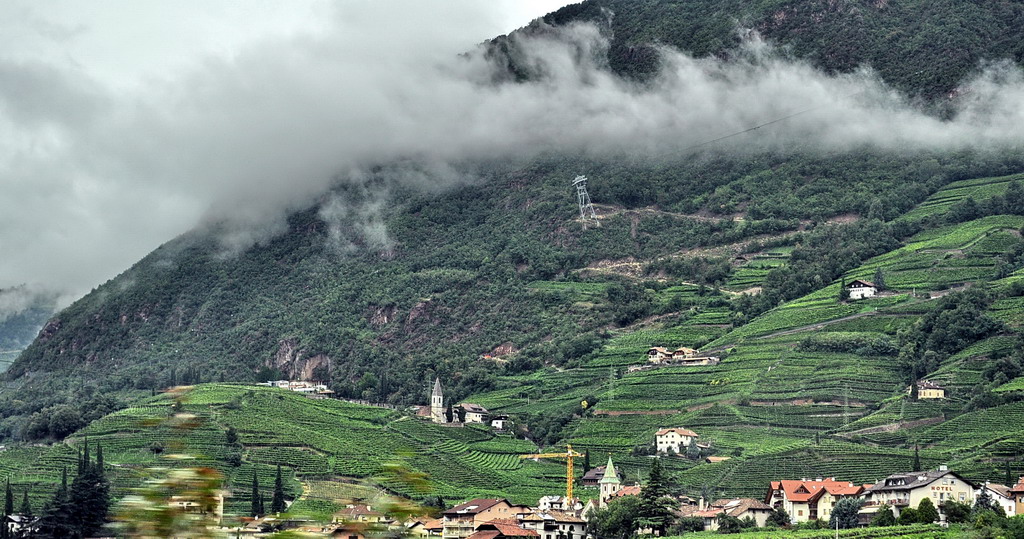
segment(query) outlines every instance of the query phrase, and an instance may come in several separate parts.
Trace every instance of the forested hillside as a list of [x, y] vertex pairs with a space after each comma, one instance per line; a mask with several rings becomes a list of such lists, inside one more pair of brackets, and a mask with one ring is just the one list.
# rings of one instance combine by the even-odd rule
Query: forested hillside
[[[520, 460], [519, 454], [566, 444], [602, 456], [612, 453], [627, 479], [643, 477], [656, 429], [675, 425], [696, 430], [708, 447], [663, 460], [676, 490], [693, 495], [762, 495], [768, 480], [821, 475], [864, 483], [912, 467], [945, 464], [978, 481], [1024, 473], [1024, 337], [1024, 155], [1018, 148], [963, 146], [947, 151], [859, 145], [828, 150], [797, 143], [771, 148], [751, 143], [774, 133], [757, 129], [729, 141], [658, 157], [567, 155], [553, 150], [535, 159], [450, 164], [462, 179], [456, 188], [418, 190], [397, 178], [436, 173], [415, 161], [380, 164], [359, 183], [339, 185], [288, 219], [287, 230], [240, 252], [225, 252], [215, 225], [177, 237], [51, 318], [8, 371], [0, 395], [0, 433], [5, 441], [52, 441], [52, 446], [21, 445], [0, 453], [0, 467], [38, 503], [44, 500], [87, 437], [104, 445], [117, 496], [175, 440], [153, 422], [181, 409], [198, 418], [187, 449], [227, 477], [231, 511], [244, 512], [253, 475], [268, 486], [276, 465], [284, 465], [289, 497], [302, 495], [295, 509], [326, 517], [353, 488], [348, 480], [375, 481], [392, 455], [406, 452], [409, 468], [430, 474], [438, 495], [451, 499], [498, 495], [529, 503], [563, 485], [560, 464]], [[939, 118], [956, 107], [960, 84], [989, 62], [1024, 60], [1024, 5], [1013, 2], [830, 1], [590, 0], [553, 13], [521, 33], [542, 33], [577, 20], [595, 23], [608, 38], [608, 66], [630, 86], [651, 82], [664, 46], [729, 60], [747, 29], [757, 30], [777, 51], [834, 73], [871, 66], [892, 87]], [[434, 377], [444, 379], [446, 399], [477, 403], [515, 419], [518, 436], [496, 435], [484, 427], [444, 428], [406, 416], [405, 405], [425, 403]], [[516, 39], [503, 36], [485, 45], [498, 84], [521, 84], [544, 74], [518, 62]], [[340, 397], [397, 405], [398, 410], [310, 399], [252, 383], [279, 378], [325, 380]], [[648, 367], [646, 353], [651, 346], [696, 348], [721, 360], [707, 365]], [[570, 181], [586, 173], [599, 224], [582, 225]], [[842, 287], [855, 279], [874, 281], [881, 290], [876, 297], [852, 301]], [[922, 379], [945, 386], [947, 399], [919, 400], [907, 388]], [[159, 390], [194, 384], [177, 405]]]
[[[922, 229], [968, 216], [930, 215], [918, 220], [898, 218], [950, 182], [1012, 174], [1024, 170], [1019, 152], [966, 150], [896, 152], [867, 148], [830, 152], [791, 150], [734, 155], [709, 146], [679, 158], [654, 161], [550, 155], [530, 163], [486, 163], [463, 167], [476, 180], [438, 195], [400, 187], [392, 180], [406, 170], [383, 165], [360, 186], [340, 187], [309, 209], [292, 214], [287, 232], [238, 254], [225, 256], [215, 241], [216, 230], [203, 229], [173, 240], [53, 318], [9, 372], [1, 403], [6, 435], [19, 436], [29, 415], [58, 403], [85, 400], [98, 393], [119, 399], [182, 382], [251, 380], [282, 376], [328, 379], [340, 395], [397, 403], [420, 402], [433, 376], [445, 375], [456, 398], [495, 388], [500, 377], [529, 373], [545, 366], [576, 366], [608, 343], [614, 332], [652, 316], [681, 315], [686, 302], [653, 297], [650, 292], [675, 285], [694, 285], [722, 311], [706, 341], [729, 329], [737, 331], [764, 311], [825, 286], [869, 258], [895, 248]], [[1009, 3], [920, 5], [916, 2], [767, 2], [748, 4], [589, 1], [547, 16], [552, 24], [598, 19], [609, 31], [611, 68], [629, 76], [654, 69], [652, 44], [667, 44], [693, 53], [727, 55], [742, 28], [755, 28], [790, 54], [834, 71], [869, 64], [908, 95], [944, 95], [984, 59], [1020, 59], [1020, 5]], [[736, 254], [796, 246], [789, 255], [768, 264], [754, 294], [736, 296], [717, 289], [755, 270], [735, 265]], [[590, 175], [593, 200], [600, 206], [602, 227], [582, 230], [567, 182], [580, 172]], [[588, 296], [536, 283], [592, 282]], [[978, 215], [1018, 212], [1010, 201], [1005, 210], [982, 205], [965, 209]], [[354, 209], [339, 219], [329, 213], [338, 200]], [[388, 209], [374, 214], [382, 196]]]

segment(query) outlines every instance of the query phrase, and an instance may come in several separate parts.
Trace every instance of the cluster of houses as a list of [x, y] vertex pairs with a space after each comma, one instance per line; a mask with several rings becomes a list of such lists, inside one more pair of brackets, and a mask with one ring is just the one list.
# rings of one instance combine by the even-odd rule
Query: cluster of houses
[[[915, 507], [926, 497], [941, 511], [942, 503], [948, 500], [971, 504], [983, 491], [1010, 516], [1024, 513], [1024, 476], [1013, 487], [988, 483], [976, 486], [943, 466], [936, 470], [895, 474], [873, 484], [860, 484], [828, 478], [771, 481], [764, 499], [726, 498], [710, 501], [681, 496], [676, 513], [678, 517], [702, 518], [706, 530], [718, 530], [722, 515], [749, 520], [764, 527], [775, 509], [785, 510], [794, 524], [818, 519], [827, 521], [839, 500], [850, 497], [862, 499], [861, 521], [866, 526], [882, 506], [892, 507], [897, 517], [902, 509]], [[590, 470], [583, 478], [583, 485], [599, 487], [599, 498], [585, 502], [560, 496], [544, 496], [534, 508], [513, 503], [506, 499], [473, 499], [444, 510], [439, 519], [413, 521], [402, 524], [386, 521], [384, 516], [368, 507], [354, 506], [336, 516], [334, 535], [354, 539], [364, 539], [360, 526], [368, 522], [404, 527], [409, 535], [447, 539], [583, 539], [587, 538], [586, 523], [591, 512], [620, 497], [641, 495], [641, 486], [623, 486], [610, 457], [607, 465]]]
[[628, 368], [629, 372], [653, 369], [668, 366], [697, 366], [714, 365], [720, 362], [719, 357], [702, 354], [696, 349], [685, 347], [681, 347], [674, 350], [659, 346], [655, 346], [648, 349], [647, 355], [647, 363], [640, 365], [632, 365]]
[[817, 519], [828, 520], [835, 505], [841, 499], [851, 497], [863, 500], [860, 515], [862, 524], [868, 524], [883, 506], [891, 508], [897, 518], [903, 509], [910, 507], [916, 508], [927, 497], [940, 512], [943, 502], [952, 501], [971, 505], [983, 493], [1000, 506], [1008, 517], [1024, 513], [1024, 476], [1013, 487], [994, 483], [974, 484], [944, 466], [940, 466], [937, 470], [893, 474], [873, 484], [860, 485], [830, 478], [772, 481], [764, 502], [773, 509], [778, 508], [786, 510], [793, 522], [803, 522]]
[[325, 399], [334, 397], [334, 391], [330, 390], [326, 384], [314, 381], [301, 381], [278, 380], [259, 383], [257, 385], [272, 387], [298, 392], [310, 398], [317, 399]]
[[481, 424], [488, 425], [499, 432], [506, 432], [511, 431], [514, 425], [508, 415], [491, 413], [484, 407], [477, 404], [465, 402], [450, 406], [450, 410], [446, 403], [440, 379], [436, 378], [432, 389], [430, 406], [417, 406], [416, 415], [420, 417], [428, 418], [434, 423], [451, 426], [461, 426], [467, 424]]

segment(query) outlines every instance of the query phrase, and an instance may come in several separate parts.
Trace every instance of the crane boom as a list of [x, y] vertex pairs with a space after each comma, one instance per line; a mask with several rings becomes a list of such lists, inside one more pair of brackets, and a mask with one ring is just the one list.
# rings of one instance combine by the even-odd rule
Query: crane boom
[[521, 459], [531, 458], [535, 459], [544, 458], [562, 458], [566, 459], [566, 500], [573, 498], [574, 470], [573, 458], [578, 457], [582, 457], [582, 454], [573, 450], [571, 446], [567, 444], [567, 448], [565, 453], [541, 453], [520, 455]]

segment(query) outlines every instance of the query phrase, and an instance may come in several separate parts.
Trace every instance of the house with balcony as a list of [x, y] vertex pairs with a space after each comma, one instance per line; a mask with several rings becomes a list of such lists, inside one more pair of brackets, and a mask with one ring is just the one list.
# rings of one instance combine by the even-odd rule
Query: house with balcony
[[923, 499], [930, 498], [935, 507], [939, 509], [941, 520], [946, 519], [941, 513], [941, 503], [950, 500], [967, 504], [973, 504], [977, 490], [975, 486], [945, 466], [940, 466], [939, 470], [893, 474], [864, 490], [865, 503], [861, 510], [862, 517], [869, 520], [883, 504], [892, 507], [896, 516], [906, 507], [917, 507]]

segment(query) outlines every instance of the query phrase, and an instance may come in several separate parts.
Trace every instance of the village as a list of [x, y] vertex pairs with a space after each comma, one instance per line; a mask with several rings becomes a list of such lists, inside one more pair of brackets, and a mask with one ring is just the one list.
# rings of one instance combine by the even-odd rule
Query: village
[[[782, 478], [766, 483], [764, 497], [712, 498], [679, 494], [660, 497], [671, 508], [669, 520], [689, 531], [713, 531], [736, 527], [780, 527], [803, 526], [817, 522], [826, 528], [845, 502], [848, 521], [852, 517], [856, 526], [889, 525], [908, 523], [946, 523], [962, 517], [963, 508], [986, 507], [1008, 516], [1024, 514], [1024, 476], [1012, 485], [971, 482], [943, 465], [933, 470], [912, 470], [887, 476], [873, 483], [860, 484], [832, 477]], [[232, 531], [238, 535], [258, 536], [272, 530], [297, 529], [351, 539], [361, 539], [382, 533], [449, 539], [583, 539], [594, 536], [593, 517], [628, 498], [643, 499], [652, 479], [626, 484], [610, 454], [605, 465], [586, 469], [578, 478], [572, 461], [584, 456], [568, 445], [564, 452], [519, 455], [523, 458], [557, 458], [566, 461], [566, 492], [541, 496], [535, 505], [522, 505], [504, 498], [475, 498], [437, 509], [432, 518], [403, 518], [389, 510], [389, 503], [362, 500], [347, 505], [327, 525], [285, 515], [263, 515]], [[484, 407], [466, 402], [455, 404], [446, 400], [440, 378], [434, 380], [429, 404], [409, 409], [416, 418], [449, 428], [475, 424], [486, 425], [500, 433], [508, 434], [514, 425], [507, 414], [490, 414]], [[712, 443], [700, 441], [699, 433], [684, 427], [664, 427], [653, 433], [651, 464], [662, 458], [698, 458], [707, 463], [725, 462], [730, 456], [712, 456]], [[670, 352], [662, 347], [651, 347], [647, 360], [653, 364], [701, 361], [708, 362], [718, 358], [699, 356], [696, 350], [683, 348]], [[315, 399], [331, 396], [323, 384], [279, 381], [263, 384], [302, 393]], [[921, 399], [944, 399], [942, 386], [923, 380], [912, 388]], [[640, 526], [632, 532], [659, 535], [667, 531]], [[588, 494], [576, 497], [573, 485], [581, 486]]]
[[[892, 474], [872, 484], [857, 484], [832, 478], [780, 479], [769, 483], [762, 498], [737, 498], [707, 499], [681, 495], [661, 499], [671, 505], [671, 521], [687, 524], [687, 531], [720, 531], [727, 526], [786, 528], [819, 521], [825, 528], [843, 500], [854, 501], [856, 526], [891, 525], [929, 521], [943, 525], [957, 517], [954, 512], [981, 506], [1009, 516], [1024, 514], [1024, 476], [1011, 486], [992, 483], [975, 484], [941, 465], [938, 469]], [[534, 506], [518, 504], [503, 498], [479, 498], [460, 502], [440, 510], [436, 518], [400, 518], [371, 503], [351, 504], [336, 514], [329, 525], [313, 524], [304, 520], [270, 515], [254, 520], [236, 533], [255, 535], [267, 530], [292, 528], [350, 539], [361, 539], [383, 533], [416, 537], [448, 539], [585, 539], [594, 535], [588, 523], [596, 513], [628, 497], [643, 498], [646, 484], [624, 485], [610, 456], [606, 464], [587, 471], [581, 478], [582, 485], [598, 487], [598, 497], [589, 499], [554, 494], [541, 497]], [[680, 432], [686, 429], [666, 429], [672, 431], [659, 437], [667, 449], [691, 437]], [[640, 527], [633, 532], [658, 535], [658, 530]]]

